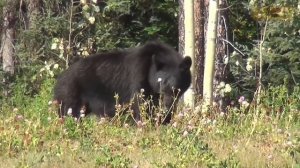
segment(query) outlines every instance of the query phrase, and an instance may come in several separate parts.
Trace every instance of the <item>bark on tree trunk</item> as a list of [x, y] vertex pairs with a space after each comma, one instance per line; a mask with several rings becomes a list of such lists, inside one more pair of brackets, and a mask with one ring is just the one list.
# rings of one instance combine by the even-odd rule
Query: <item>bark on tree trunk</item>
[[204, 12], [203, 10], [204, 14], [204, 46], [206, 45], [207, 41], [207, 36], [206, 38], [208, 21], [209, 6], [209, 0], [204, 0]]
[[184, 35], [184, 6], [183, 8], [184, 4], [184, 0], [179, 0], [179, 7], [178, 24], [178, 30], [179, 40], [178, 49], [180, 54], [183, 55], [184, 53], [184, 44], [185, 46], [184, 40], [185, 36]]
[[229, 33], [228, 26], [227, 1], [223, 0], [219, 0], [218, 24], [217, 31], [216, 59], [215, 64], [214, 86], [214, 102], [216, 102], [221, 112], [225, 112], [226, 108], [227, 107], [229, 103], [229, 99], [226, 95], [226, 93], [221, 94], [217, 87], [222, 82], [228, 83], [229, 64], [227, 64], [229, 60], [229, 55], [230, 49], [228, 43], [221, 39], [225, 39], [229, 41], [230, 41], [229, 37], [228, 36], [228, 31]]
[[[40, 17], [41, 13], [41, 9], [42, 1], [40, 0], [26, 0], [26, 5], [27, 11], [25, 17], [26, 17], [25, 22], [27, 31], [28, 30], [33, 34], [33, 38], [34, 42], [26, 42], [24, 45], [25, 48], [30, 48], [30, 50], [27, 50], [29, 55], [30, 55], [30, 58], [38, 57], [40, 54], [41, 48], [44, 44], [44, 42], [42, 41], [34, 40], [37, 39], [41, 40], [38, 38], [39, 34], [38, 22], [38, 17]], [[28, 41], [30, 39], [25, 39], [25, 41]]]
[[14, 65], [14, 57], [15, 53], [14, 49], [15, 33], [16, 14], [15, 1], [16, 0], [7, 0], [4, 7], [3, 8], [3, 17], [4, 15], [3, 25], [1, 51], [2, 58], [3, 64], [3, 71], [11, 75], [13, 75], [15, 70]]
[[205, 43], [204, 28], [204, 24], [205, 20], [204, 13], [205, 13], [204, 0], [195, 0], [194, 3], [194, 21], [195, 41], [195, 86], [196, 96], [197, 94], [196, 100], [198, 100], [202, 99], [203, 93], [203, 85], [204, 65]]
[[27, 17], [28, 19], [28, 23], [27, 24], [29, 29], [35, 29], [36, 27], [36, 22], [38, 17], [40, 13], [40, 11], [41, 1], [39, 0], [27, 0], [28, 8]]

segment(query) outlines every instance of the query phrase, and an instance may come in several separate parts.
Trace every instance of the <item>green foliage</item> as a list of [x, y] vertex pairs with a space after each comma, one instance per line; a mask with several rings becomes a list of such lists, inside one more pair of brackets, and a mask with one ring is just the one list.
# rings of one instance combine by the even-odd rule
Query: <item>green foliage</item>
[[[300, 92], [299, 87], [295, 87], [293, 91], [289, 94], [289, 92], [287, 88], [282, 86], [278, 87], [271, 87], [263, 94], [262, 99], [263, 103], [265, 109], [264, 109], [267, 114], [279, 117], [286, 116], [292, 121], [298, 121], [300, 116], [296, 113], [294, 113], [300, 109], [300, 103], [299, 105], [300, 99]], [[287, 108], [282, 108], [285, 107]]]
[[96, 34], [95, 35], [99, 38], [96, 38], [95, 43], [97, 47], [97, 51], [105, 50], [110, 49], [117, 47], [123, 48], [132, 46], [150, 39], [154, 39], [159, 38], [176, 46], [177, 38], [177, 21], [176, 17], [177, 11], [176, 3], [170, 0], [166, 0], [161, 2], [157, 1], [144, 1], [140, 0], [134, 1], [115, 1], [107, 1], [106, 7], [103, 8], [101, 15], [97, 15], [99, 20], [100, 21], [95, 23]]
[[299, 34], [300, 18], [298, 13], [294, 13], [295, 16], [289, 20], [278, 21], [276, 22], [271, 21], [268, 25], [268, 33], [266, 39], [264, 55], [265, 55], [265, 62], [269, 64], [268, 70], [266, 74], [269, 78], [264, 81], [275, 85], [284, 84], [289, 87], [300, 84], [300, 59], [299, 55], [300, 49], [300, 32]]
[[[16, 36], [17, 38], [15, 48], [17, 53], [16, 64], [16, 78], [9, 81], [8, 83], [13, 83], [24, 89], [23, 91], [32, 96], [36, 94], [39, 90], [40, 84], [47, 78], [51, 78], [56, 77], [59, 72], [75, 61], [79, 57], [84, 57], [92, 53], [119, 48], [123, 48], [135, 46], [148, 40], [159, 38], [177, 47], [177, 7], [176, 2], [172, 0], [156, 1], [146, 1], [142, 0], [128, 1], [122, 1], [110, 0], [105, 2], [99, 1], [77, 1], [72, 4], [68, 1], [44, 1], [42, 7], [43, 9], [33, 22], [34, 26], [28, 28], [28, 20], [21, 22], [26, 11], [18, 10], [17, 14], [19, 17]], [[11, 93], [11, 86], [6, 86], [7, 93]], [[8, 94], [4, 96], [1, 91], [1, 97], [11, 96], [13, 94]]]
[[[251, 99], [257, 87], [259, 74], [259, 56], [261, 52], [263, 59], [262, 76], [262, 80], [263, 84], [266, 89], [270, 86], [276, 86], [283, 85], [292, 91], [294, 87], [299, 85], [300, 81], [300, 73], [299, 46], [300, 37], [298, 32], [300, 21], [299, 16], [299, 12], [296, 7], [298, 2], [294, 1], [266, 1], [262, 4], [259, 4], [258, 1], [250, 1], [255, 4], [250, 4], [246, 1], [240, 2], [234, 1], [230, 1], [233, 5], [232, 9], [234, 12], [230, 16], [233, 28], [235, 47], [239, 49], [243, 54], [236, 51], [231, 54], [230, 63], [230, 70], [233, 76], [234, 80], [232, 84], [236, 91], [237, 96], [244, 96]], [[259, 10], [265, 7], [268, 8], [269, 12], [261, 13], [259, 14], [264, 16], [257, 18], [258, 14], [253, 15], [254, 10]], [[261, 51], [259, 44], [264, 34], [264, 29], [266, 25], [266, 31]], [[242, 9], [239, 4], [244, 4]], [[277, 6], [272, 4], [278, 4]]]
[[233, 40], [239, 44], [245, 45], [247, 46], [251, 45], [254, 40], [257, 40], [258, 35], [259, 37], [258, 26], [257, 28], [258, 23], [249, 15], [249, 10], [248, 12], [249, 6], [248, 1], [242, 0], [244, 1], [236, 0], [231, 0], [228, 2], [231, 10], [233, 11], [228, 14], [229, 20], [229, 24], [232, 29], [232, 36]]
[[120, 154], [114, 155], [110, 149], [109, 147], [105, 146], [104, 145], [101, 149], [102, 152], [104, 156], [96, 158], [96, 164], [97, 166], [114, 167], [121, 167], [121, 168], [125, 167], [129, 167], [132, 162], [131, 160]]

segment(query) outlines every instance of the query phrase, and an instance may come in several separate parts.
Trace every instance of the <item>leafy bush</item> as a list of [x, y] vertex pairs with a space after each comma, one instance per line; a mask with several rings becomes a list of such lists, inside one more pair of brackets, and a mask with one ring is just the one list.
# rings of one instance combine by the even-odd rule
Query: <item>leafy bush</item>
[[[257, 87], [260, 67], [259, 66], [259, 55], [262, 54], [263, 61], [262, 72], [263, 72], [262, 76], [263, 88], [266, 89], [271, 86], [285, 85], [291, 92], [295, 86], [299, 86], [300, 78], [299, 42], [300, 38], [298, 29], [300, 24], [299, 13], [296, 7], [298, 2], [294, 1], [287, 1], [289, 2], [279, 0], [275, 2], [269, 3], [272, 1], [264, 1], [264, 4], [260, 4], [261, 6], [255, 1], [249, 3], [232, 0], [231, 2], [233, 5], [232, 9], [234, 12], [230, 16], [233, 27], [234, 39], [234, 46], [242, 52], [233, 52], [230, 57], [230, 70], [234, 78], [234, 82], [232, 84], [236, 91], [235, 97], [242, 96], [252, 99]], [[263, 37], [264, 39], [261, 51], [259, 44], [261, 41]], [[281, 6], [276, 5], [274, 4], [281, 4]], [[266, 32], [263, 31], [266, 27]], [[240, 7], [242, 4], [243, 8]]]

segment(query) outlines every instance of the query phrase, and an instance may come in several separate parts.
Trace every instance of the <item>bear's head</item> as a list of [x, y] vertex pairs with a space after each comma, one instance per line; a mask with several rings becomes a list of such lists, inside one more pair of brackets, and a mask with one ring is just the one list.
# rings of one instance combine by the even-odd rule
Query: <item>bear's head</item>
[[171, 109], [172, 106], [177, 103], [178, 98], [188, 89], [191, 83], [191, 73], [190, 69], [192, 62], [190, 56], [183, 57], [177, 52], [169, 46], [159, 46], [159, 48], [154, 48], [156, 49], [153, 55], [152, 54], [152, 59], [148, 79], [153, 92], [158, 93], [162, 96], [164, 105], [166, 109]]

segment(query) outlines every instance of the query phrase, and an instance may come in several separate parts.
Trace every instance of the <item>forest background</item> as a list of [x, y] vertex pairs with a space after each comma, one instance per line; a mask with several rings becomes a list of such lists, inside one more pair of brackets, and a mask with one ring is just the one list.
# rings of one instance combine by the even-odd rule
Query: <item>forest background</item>
[[[180, 53], [184, 53], [181, 30], [184, 25], [180, 19], [183, 13], [183, 1], [167, 0], [130, 0], [126, 1], [110, 0], [83, 0], [79, 1], [67, 0], [19, 0], [1, 0], [0, 5], [0, 23], [1, 41], [0, 56], [1, 60], [0, 69], [0, 114], [0, 156], [1, 164], [11, 167], [55, 167], [80, 165], [82, 167], [100, 166], [113, 167], [226, 167], [300, 167], [300, 87], [300, 3], [295, 0], [266, 0], [262, 1], [230, 0], [220, 0], [217, 41], [216, 68], [214, 87], [215, 107], [205, 113], [182, 106], [171, 125], [165, 126], [156, 126], [147, 122], [142, 128], [137, 128], [119, 116], [111, 121], [104, 121], [91, 117], [79, 123], [70, 118], [63, 122], [58, 119], [51, 104], [53, 87], [57, 75], [80, 57], [86, 57], [93, 53], [109, 51], [113, 49], [134, 47], [152, 39], [159, 39], [178, 49]], [[204, 50], [209, 1], [195, 0], [195, 19], [195, 23], [196, 59], [196, 97], [201, 98], [201, 77], [203, 70], [201, 63], [204, 57]], [[256, 95], [261, 74], [262, 90], [259, 104], [257, 104]], [[200, 26], [202, 34], [196, 33]], [[197, 103], [201, 105], [201, 99], [197, 99]], [[263, 60], [261, 67], [260, 55]], [[221, 105], [219, 100], [225, 100]], [[216, 106], [226, 106], [220, 109]]]

